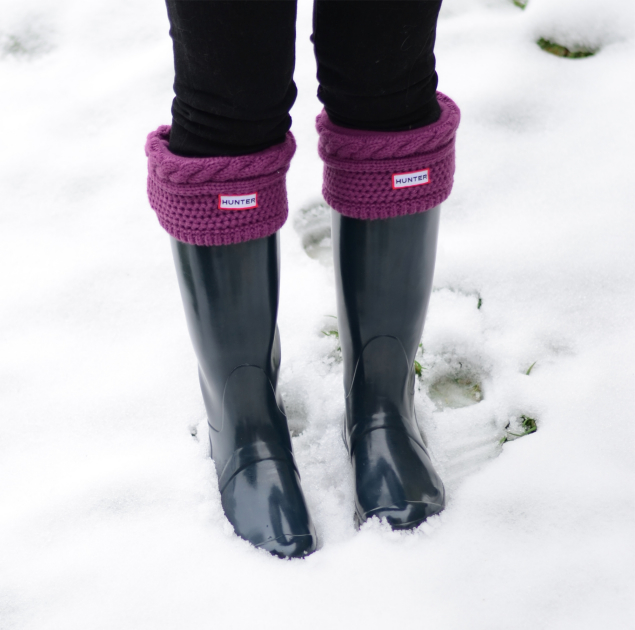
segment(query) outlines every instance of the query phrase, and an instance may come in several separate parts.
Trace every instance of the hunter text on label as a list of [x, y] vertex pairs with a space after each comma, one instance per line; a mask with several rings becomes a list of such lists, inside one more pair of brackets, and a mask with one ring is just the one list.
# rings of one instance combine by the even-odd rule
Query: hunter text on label
[[393, 180], [392, 185], [394, 190], [396, 189], [424, 185], [430, 182], [429, 169], [422, 169], [424, 170], [406, 173], [393, 174], [392, 178]]
[[219, 209], [230, 210], [244, 210], [258, 207], [257, 198], [257, 192], [245, 195], [219, 195], [218, 204]]

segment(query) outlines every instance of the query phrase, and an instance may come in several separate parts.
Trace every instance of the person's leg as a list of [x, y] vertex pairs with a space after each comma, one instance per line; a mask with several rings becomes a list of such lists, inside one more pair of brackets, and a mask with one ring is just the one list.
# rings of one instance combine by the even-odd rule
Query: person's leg
[[330, 120], [336, 125], [352, 128], [382, 131], [400, 131], [420, 127], [434, 122], [439, 118], [440, 110], [436, 100], [437, 75], [435, 69], [434, 45], [440, 1], [390, 0], [350, 1], [314, 0], [314, 32], [312, 38], [314, 43], [319, 84], [318, 95]]
[[294, 82], [296, 1], [292, 0], [278, 1], [252, 1], [166, 0], [173, 44], [175, 71], [172, 132], [170, 138], [170, 150], [180, 155], [204, 156], [241, 155], [258, 152], [283, 141], [291, 125], [289, 111], [295, 100], [297, 92]]
[[345, 436], [355, 474], [355, 510], [358, 523], [374, 516], [385, 518], [395, 529], [413, 528], [445, 507], [444, 487], [434, 469], [414, 416], [414, 359], [420, 341], [432, 286], [439, 219], [439, 205], [450, 193], [454, 168], [454, 137], [459, 118], [458, 108], [448, 97], [436, 92], [437, 79], [433, 51], [436, 21], [441, 2], [405, 1], [333, 2], [318, 0], [315, 7], [314, 38], [320, 85], [319, 96], [326, 109], [318, 118], [319, 152], [325, 163], [323, 193], [333, 210], [333, 244], [338, 305], [338, 322], [343, 356], [346, 403]]
[[276, 324], [279, 282], [278, 230], [287, 218], [285, 178], [296, 145], [290, 131], [289, 109], [295, 97], [293, 74], [295, 27], [295, 1], [167, 1], [174, 47], [176, 77], [172, 127], [164, 126], [149, 135], [146, 150], [149, 160], [148, 190], [150, 203], [170, 238], [190, 336], [198, 359], [200, 383], [208, 418], [211, 452], [217, 472], [223, 508], [236, 533], [253, 544], [281, 557], [299, 557], [315, 551], [317, 540], [300, 485], [278, 383], [280, 343]]

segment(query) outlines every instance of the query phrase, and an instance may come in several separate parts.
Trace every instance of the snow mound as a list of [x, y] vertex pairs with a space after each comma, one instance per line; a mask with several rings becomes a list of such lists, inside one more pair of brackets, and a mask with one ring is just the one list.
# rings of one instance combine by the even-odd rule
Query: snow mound
[[535, 40], [542, 38], [566, 47], [572, 51], [581, 50], [597, 51], [609, 45], [632, 39], [635, 33], [635, 4], [630, 0], [529, 0], [526, 9], [526, 16], [530, 30]]

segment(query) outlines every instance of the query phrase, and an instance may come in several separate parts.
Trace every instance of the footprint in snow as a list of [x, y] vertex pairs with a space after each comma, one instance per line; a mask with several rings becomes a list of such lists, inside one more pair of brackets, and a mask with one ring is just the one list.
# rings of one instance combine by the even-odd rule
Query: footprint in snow
[[294, 217], [294, 227], [301, 239], [302, 245], [308, 256], [328, 267], [332, 267], [331, 222], [331, 208], [323, 201], [319, 201], [302, 208]]
[[470, 363], [465, 358], [428, 356], [424, 355], [421, 359], [421, 377], [418, 381], [416, 396], [418, 418], [447, 487], [451, 491], [466, 477], [475, 472], [501, 452], [501, 423], [485, 400], [484, 382], [488, 379], [486, 371], [475, 363]]

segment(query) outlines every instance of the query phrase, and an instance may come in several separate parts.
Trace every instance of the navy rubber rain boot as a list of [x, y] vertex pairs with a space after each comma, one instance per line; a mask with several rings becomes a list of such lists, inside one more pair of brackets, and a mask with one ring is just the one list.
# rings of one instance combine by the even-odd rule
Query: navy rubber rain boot
[[343, 355], [346, 414], [344, 437], [350, 455], [355, 477], [355, 514], [358, 525], [374, 516], [387, 520], [393, 529], [411, 529], [443, 510], [445, 502], [444, 486], [433, 467], [416, 420], [414, 411], [415, 355], [421, 338], [432, 286], [440, 212], [438, 206], [425, 212], [382, 220], [363, 220], [348, 218], [333, 210], [333, 246], [337, 291], [339, 336]]
[[190, 334], [198, 360], [200, 382], [208, 418], [211, 453], [217, 471], [223, 509], [238, 535], [254, 545], [280, 557], [304, 557], [316, 549], [317, 539], [301, 487], [284, 409], [277, 386], [280, 357], [280, 344], [276, 322], [278, 305], [279, 281], [278, 236], [274, 235], [238, 244], [207, 247], [192, 245], [171, 239], [179, 283]]

